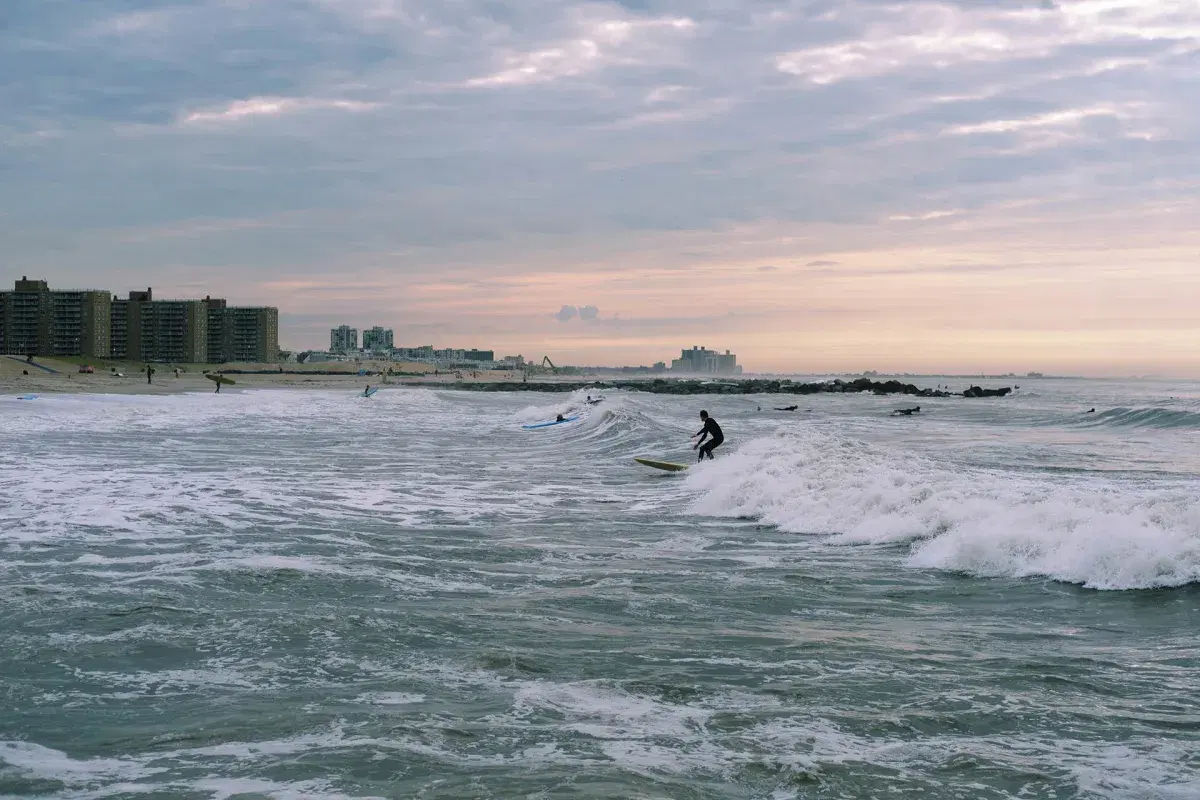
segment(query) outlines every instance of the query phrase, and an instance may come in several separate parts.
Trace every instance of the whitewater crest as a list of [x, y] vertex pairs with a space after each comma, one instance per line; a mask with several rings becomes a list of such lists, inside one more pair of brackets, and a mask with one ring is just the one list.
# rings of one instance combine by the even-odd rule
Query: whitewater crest
[[1119, 407], [1098, 412], [1075, 420], [1076, 424], [1089, 427], [1140, 428], [1189, 431], [1200, 430], [1200, 412], [1188, 410], [1164, 408], [1160, 407], [1144, 408]]
[[859, 441], [827, 431], [809, 429], [756, 439], [687, 478], [689, 487], [699, 492], [693, 510], [706, 515], [756, 518], [789, 533], [826, 535], [839, 544], [910, 544], [907, 566], [957, 571], [983, 577], [1047, 577], [1096, 589], [1137, 589], [1179, 586], [1200, 581], [1200, 498], [1182, 481], [1023, 474], [954, 465]]

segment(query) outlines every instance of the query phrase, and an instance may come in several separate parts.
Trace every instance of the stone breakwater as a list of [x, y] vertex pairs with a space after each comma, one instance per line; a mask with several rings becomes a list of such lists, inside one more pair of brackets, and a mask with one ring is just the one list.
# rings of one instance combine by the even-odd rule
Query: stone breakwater
[[462, 381], [451, 383], [421, 382], [405, 382], [410, 386], [427, 386], [434, 388], [489, 392], [521, 392], [568, 393], [583, 389], [611, 389], [673, 395], [696, 395], [783, 394], [806, 395], [828, 393], [851, 393], [868, 392], [878, 395], [910, 395], [920, 397], [1001, 397], [1011, 393], [1011, 388], [989, 389], [973, 386], [961, 393], [919, 387], [894, 380], [879, 382], [864, 378], [851, 381], [836, 380], [812, 383], [797, 382], [789, 380], [769, 380], [755, 379], [722, 381], [680, 380], [607, 380], [542, 382]]

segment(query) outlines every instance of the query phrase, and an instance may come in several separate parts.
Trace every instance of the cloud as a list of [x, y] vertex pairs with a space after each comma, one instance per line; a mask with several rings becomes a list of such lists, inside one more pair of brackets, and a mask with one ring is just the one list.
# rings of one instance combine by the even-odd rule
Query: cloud
[[954, 67], [970, 67], [991, 63], [1017, 63], [1052, 58], [1071, 49], [1107, 44], [1117, 46], [1157, 40], [1172, 42], [1195, 41], [1200, 28], [1195, 6], [1170, 0], [1073, 0], [1056, 5], [1036, 7], [1015, 3], [1006, 6], [983, 3], [970, 7], [963, 3], [920, 1], [884, 6], [842, 3], [838, 18], [858, 28], [856, 35], [833, 43], [821, 44], [784, 53], [775, 59], [778, 71], [799, 77], [815, 85], [830, 85], [845, 81], [907, 72], [931, 74]]
[[378, 103], [338, 99], [271, 97], [257, 97], [249, 99], [234, 101], [217, 108], [186, 113], [182, 117], [181, 121], [185, 124], [204, 124], [240, 122], [254, 117], [274, 117], [306, 111], [323, 110], [333, 110], [349, 112], [360, 112], [373, 110], [379, 107]]
[[839, 264], [839, 262], [830, 260], [815, 260], [807, 263], [806, 267], [822, 267], [835, 266]]
[[778, 270], [778, 267], [770, 265], [762, 265], [757, 268], [759, 272], [773, 272]]
[[950, 135], [967, 135], [1016, 132], [1031, 129], [1054, 127], [1073, 126], [1093, 117], [1108, 117], [1120, 119], [1127, 115], [1121, 111], [1109, 105], [1101, 105], [1088, 108], [1064, 109], [1030, 116], [1026, 118], [993, 120], [971, 124], [957, 125], [949, 128], [944, 132]]
[[624, 18], [595, 17], [585, 11], [589, 6], [579, 5], [581, 19], [574, 24], [571, 38], [548, 42], [545, 46], [525, 52], [511, 52], [503, 56], [502, 66], [495, 72], [467, 80], [465, 86], [483, 88], [527, 85], [586, 74], [614, 64], [635, 64], [658, 56], [657, 49], [665, 43], [664, 37], [688, 32], [695, 28], [695, 22], [685, 17], [639, 18], [628, 16]]
[[888, 221], [929, 221], [949, 217], [953, 217], [965, 213], [961, 210], [954, 209], [952, 210], [937, 210], [915, 214], [897, 214], [887, 217]]
[[589, 305], [578, 307], [571, 305], [563, 305], [561, 309], [553, 316], [560, 322], [565, 323], [577, 317], [584, 322], [588, 322], [595, 321], [599, 314], [599, 309], [593, 305]]

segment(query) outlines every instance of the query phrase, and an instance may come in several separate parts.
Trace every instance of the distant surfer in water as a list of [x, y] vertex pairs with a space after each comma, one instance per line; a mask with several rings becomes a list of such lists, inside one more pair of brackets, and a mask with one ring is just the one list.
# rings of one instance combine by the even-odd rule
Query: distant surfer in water
[[565, 421], [564, 415], [563, 417], [562, 413], [558, 414], [555, 421], [560, 423]]
[[[701, 461], [707, 456], [710, 460], [713, 459], [712, 451], [722, 444], [724, 439], [722, 430], [716, 420], [710, 416], [706, 410], [700, 411], [700, 417], [703, 422], [702, 430], [692, 435], [692, 439], [699, 435], [699, 441], [692, 447], [699, 450], [697, 462]], [[704, 442], [707, 437], [711, 437], [707, 443]]]

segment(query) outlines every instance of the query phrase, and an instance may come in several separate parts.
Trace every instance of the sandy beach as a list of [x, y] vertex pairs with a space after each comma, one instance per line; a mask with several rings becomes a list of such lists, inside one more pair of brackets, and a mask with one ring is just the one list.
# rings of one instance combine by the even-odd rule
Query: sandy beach
[[[252, 374], [254, 370], [278, 369], [280, 365], [260, 364], [193, 365], [181, 366], [177, 375], [173, 365], [155, 365], [151, 383], [146, 381], [145, 364], [109, 361], [93, 362], [94, 373], [79, 373], [80, 360], [36, 358], [30, 366], [21, 359], [0, 355], [0, 395], [69, 393], [164, 394], [214, 391], [214, 383], [203, 373], [227, 372], [236, 383], [222, 387], [222, 393], [260, 389], [362, 389], [367, 385], [380, 386], [384, 380], [378, 373], [389, 368], [406, 374], [387, 377], [390, 385], [441, 383], [449, 384], [464, 383], [521, 381], [521, 372], [500, 370], [435, 372], [429, 364], [368, 361], [356, 363], [283, 364], [284, 372]], [[579, 381], [582, 376], [539, 375], [530, 377], [531, 381]], [[377, 374], [358, 375], [359, 369]], [[339, 370], [341, 374], [320, 374]]]

